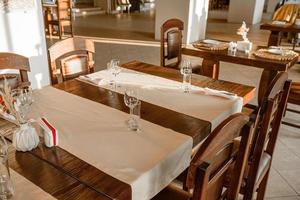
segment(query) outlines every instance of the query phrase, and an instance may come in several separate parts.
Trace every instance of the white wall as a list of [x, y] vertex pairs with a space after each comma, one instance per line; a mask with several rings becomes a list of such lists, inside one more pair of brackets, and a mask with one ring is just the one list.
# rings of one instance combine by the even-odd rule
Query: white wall
[[163, 23], [168, 19], [173, 18], [178, 18], [184, 22], [184, 26], [183, 39], [184, 43], [190, 43], [205, 37], [206, 27], [208, 8], [208, 0], [157, 0], [155, 5], [156, 9], [155, 28], [155, 39], [160, 40], [160, 28]]
[[47, 58], [46, 45], [44, 33], [44, 25], [41, 7], [41, 0], [34, 0], [35, 6], [32, 8], [24, 10], [14, 10], [10, 12], [6, 13], [0, 11], [0, 52], [11, 52], [23, 55], [24, 56], [29, 57], [30, 61], [31, 71], [29, 74], [29, 78], [32, 84], [32, 88], [39, 88], [46, 85], [49, 85], [50, 81], [49, 75], [49, 71]]
[[[186, 22], [188, 22], [189, 14], [189, 0], [157, 0], [155, 5], [156, 9], [155, 24], [155, 39], [159, 40], [160, 38], [160, 28], [163, 23], [168, 19], [173, 18], [177, 18], [185, 22], [184, 24], [184, 30], [187, 30], [188, 25]], [[186, 41], [187, 37], [186, 35], [187, 31], [184, 31], [183, 36], [183, 41]]]
[[231, 0], [230, 3], [228, 17], [228, 22], [239, 23], [243, 22], [244, 21], [250, 24], [256, 24], [261, 22], [261, 18], [262, 18], [264, 4], [265, 0]]

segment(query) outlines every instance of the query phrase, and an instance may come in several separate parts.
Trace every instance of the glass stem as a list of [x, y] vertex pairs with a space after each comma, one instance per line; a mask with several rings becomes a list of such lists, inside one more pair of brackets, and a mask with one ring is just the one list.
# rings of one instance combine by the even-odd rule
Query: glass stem
[[133, 118], [133, 109], [134, 108], [130, 107], [130, 118]]

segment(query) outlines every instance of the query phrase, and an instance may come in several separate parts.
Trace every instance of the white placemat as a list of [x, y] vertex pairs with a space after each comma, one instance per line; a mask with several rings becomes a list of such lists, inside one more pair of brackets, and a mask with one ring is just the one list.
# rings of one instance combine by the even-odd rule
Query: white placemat
[[[125, 90], [131, 87], [137, 88], [139, 98], [144, 101], [182, 113], [200, 119], [211, 122], [212, 126], [212, 130], [228, 117], [234, 113], [241, 112], [243, 104], [243, 98], [220, 94], [216, 91], [214, 92], [220, 96], [208, 95], [205, 93], [204, 88], [193, 86], [190, 93], [184, 93], [181, 88], [182, 84], [179, 82], [160, 77], [147, 74], [128, 69], [122, 68], [122, 72], [117, 77], [117, 85], [119, 85], [116, 90], [109, 83], [113, 76], [106, 70], [101, 71], [79, 78], [79, 80], [107, 89], [112, 90], [124, 94]], [[229, 98], [219, 97], [221, 96], [226, 96]]]
[[150, 199], [165, 187], [189, 166], [193, 142], [191, 137], [173, 131], [149, 122], [141, 120], [141, 132], [136, 133], [128, 130], [125, 121], [129, 118], [128, 114], [101, 104], [54, 88], [50, 86], [34, 92], [35, 101], [32, 111], [32, 117], [44, 116], [57, 128], [60, 142], [59, 146], [81, 159], [108, 174], [130, 185], [132, 189], [132, 200], [139, 200]]

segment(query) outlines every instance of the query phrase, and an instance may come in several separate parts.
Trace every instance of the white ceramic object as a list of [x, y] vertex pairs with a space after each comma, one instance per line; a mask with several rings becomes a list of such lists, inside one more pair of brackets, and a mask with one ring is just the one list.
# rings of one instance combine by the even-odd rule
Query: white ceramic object
[[272, 24], [277, 25], [285, 25], [287, 23], [284, 21], [273, 21]]
[[296, 19], [295, 24], [295, 25], [300, 26], [300, 19]]
[[283, 50], [282, 49], [278, 49], [277, 47], [277, 49], [273, 48], [269, 49], [268, 48], [268, 53], [269, 53], [277, 55], [282, 55], [283, 54]]
[[208, 39], [206, 39], [202, 41], [203, 43], [212, 45], [216, 45], [220, 44], [220, 42], [216, 40]]
[[17, 151], [21, 151], [23, 152], [30, 151], [38, 146], [39, 142], [39, 138], [35, 128], [33, 127], [28, 123], [21, 125], [19, 129], [14, 132], [13, 139], [13, 145]]
[[248, 50], [248, 52], [252, 50], [252, 42], [246, 41], [237, 41], [237, 50], [240, 51], [247, 52]]

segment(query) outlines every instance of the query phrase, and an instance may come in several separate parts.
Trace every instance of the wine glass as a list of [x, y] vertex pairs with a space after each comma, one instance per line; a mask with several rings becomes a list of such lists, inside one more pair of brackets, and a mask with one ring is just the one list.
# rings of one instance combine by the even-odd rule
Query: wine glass
[[139, 126], [138, 121], [139, 116], [134, 114], [134, 108], [140, 104], [140, 102], [137, 97], [137, 91], [134, 89], [127, 89], [124, 94], [124, 102], [127, 107], [129, 107], [130, 111], [130, 117], [128, 121], [127, 121], [129, 129], [134, 131], [138, 131], [139, 130]]
[[183, 90], [185, 93], [189, 93], [190, 92], [191, 84], [192, 69], [191, 62], [188, 60], [182, 60], [181, 64], [181, 68], [180, 71], [183, 76]]
[[8, 153], [7, 151], [8, 147], [5, 139], [1, 132], [0, 137], [0, 179], [0, 199], [11, 199], [11, 198], [14, 194], [14, 190], [10, 175], [10, 171], [8, 161]]
[[107, 66], [110, 73], [112, 74], [113, 78], [112, 82], [111, 83], [114, 87], [115, 91], [117, 87], [117, 81], [116, 81], [118, 73], [119, 75], [121, 71], [120, 62], [118, 59], [112, 59], [108, 64], [108, 66]]

